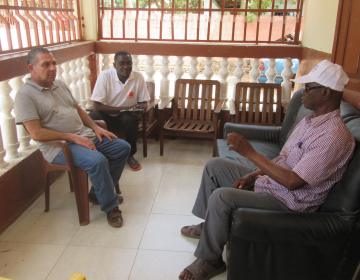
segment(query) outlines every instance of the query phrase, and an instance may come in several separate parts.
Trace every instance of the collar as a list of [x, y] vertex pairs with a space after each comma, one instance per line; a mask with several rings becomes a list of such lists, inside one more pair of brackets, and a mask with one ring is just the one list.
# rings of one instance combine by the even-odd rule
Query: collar
[[340, 108], [329, 113], [321, 115], [315, 118], [313, 117], [314, 113], [314, 112], [305, 117], [305, 121], [307, 124], [311, 124], [313, 127], [317, 127], [321, 125], [330, 119], [334, 117], [336, 117], [340, 116]]
[[[123, 84], [119, 79], [118, 74], [117, 76], [117, 72], [115, 68], [111, 68], [111, 74], [113, 78], [114, 79], [122, 84]], [[127, 84], [129, 80], [133, 80], [134, 78], [134, 72], [132, 69], [132, 73], [131, 71], [129, 78], [126, 80], [125, 84]]]
[[[30, 80], [32, 78], [26, 78], [26, 82], [25, 83], [33, 87], [39, 91], [42, 92], [44, 90], [49, 90], [49, 88], [46, 88], [39, 85], [35, 83]], [[52, 83], [52, 86], [50, 90], [53, 90], [59, 87], [59, 86], [56, 80]]]

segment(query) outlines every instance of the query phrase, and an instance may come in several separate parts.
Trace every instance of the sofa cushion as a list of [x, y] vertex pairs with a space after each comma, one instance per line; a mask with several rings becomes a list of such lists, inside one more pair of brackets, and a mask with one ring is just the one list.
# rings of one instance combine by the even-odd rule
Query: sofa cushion
[[[256, 166], [249, 160], [243, 157], [239, 154], [234, 151], [229, 151], [229, 149], [226, 143], [226, 139], [218, 139], [217, 142], [217, 152], [219, 157], [228, 159], [245, 165], [250, 166], [255, 168]], [[249, 140], [249, 143], [253, 146], [255, 150], [270, 160], [278, 156], [280, 152], [280, 149], [277, 143], [258, 140]]]
[[349, 130], [355, 138], [356, 144], [354, 154], [341, 180], [334, 185], [322, 206], [320, 207], [319, 212], [331, 212], [336, 213], [340, 215], [344, 218], [351, 218], [355, 216], [360, 210], [360, 187], [359, 189], [360, 178], [360, 118], [349, 121], [346, 125]]
[[352, 120], [360, 117], [360, 111], [357, 109], [352, 105], [344, 101], [342, 101], [340, 107], [340, 115], [343, 119], [345, 123], [346, 123]]

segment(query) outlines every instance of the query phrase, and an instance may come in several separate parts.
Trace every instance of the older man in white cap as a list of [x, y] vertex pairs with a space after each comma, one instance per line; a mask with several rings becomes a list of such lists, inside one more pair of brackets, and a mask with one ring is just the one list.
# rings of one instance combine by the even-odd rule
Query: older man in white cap
[[295, 79], [296, 83], [305, 83], [302, 100], [305, 108], [312, 110], [312, 113], [300, 121], [285, 144], [278, 157], [270, 161], [256, 151], [245, 138], [235, 133], [229, 134], [227, 140], [230, 149], [249, 159], [257, 166], [256, 170], [246, 166], [225, 159], [215, 158], [208, 161], [204, 169], [202, 180], [196, 201], [193, 210], [193, 214], [206, 221], [196, 226], [186, 226], [181, 229], [181, 233], [187, 237], [200, 239], [195, 255], [198, 259], [180, 273], [180, 279], [192, 280], [209, 279], [221, 273], [226, 270], [226, 266], [222, 259], [223, 248], [228, 238], [230, 222], [230, 216], [233, 209], [244, 207], [270, 210], [285, 211], [313, 212], [323, 203], [332, 186], [341, 178], [353, 153], [355, 145], [354, 138], [348, 130], [340, 116], [340, 104], [343, 91], [348, 79], [341, 66], [332, 63], [324, 59], [308, 75]]

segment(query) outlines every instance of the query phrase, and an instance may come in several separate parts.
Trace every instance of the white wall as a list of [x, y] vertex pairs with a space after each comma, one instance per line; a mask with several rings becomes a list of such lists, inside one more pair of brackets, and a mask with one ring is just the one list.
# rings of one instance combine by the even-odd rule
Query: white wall
[[320, 51], [327, 53], [332, 53], [333, 42], [334, 38], [335, 29], [339, 0], [305, 0], [305, 10], [304, 27], [302, 39], [302, 46]]
[[97, 1], [95, 0], [80, 0], [81, 12], [84, 19], [84, 20], [81, 21], [85, 26], [82, 27], [83, 39], [86, 40], [96, 40], [98, 39], [97, 26], [98, 22], [97, 9]]

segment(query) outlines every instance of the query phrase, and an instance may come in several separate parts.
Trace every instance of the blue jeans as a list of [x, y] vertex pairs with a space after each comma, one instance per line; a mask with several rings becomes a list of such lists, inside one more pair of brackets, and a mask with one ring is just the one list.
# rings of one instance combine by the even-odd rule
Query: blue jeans
[[[125, 141], [118, 139], [109, 140], [104, 136], [101, 143], [97, 138], [92, 140], [96, 147], [97, 151], [91, 150], [83, 146], [72, 143], [68, 144], [73, 159], [74, 165], [84, 170], [86, 170], [92, 184], [90, 192], [95, 194], [101, 206], [101, 210], [105, 212], [109, 212], [119, 204], [118, 196], [114, 192], [114, 187], [118, 182], [124, 168], [131, 149], [130, 145]], [[62, 150], [54, 159], [52, 163], [62, 165], [68, 165]]]

